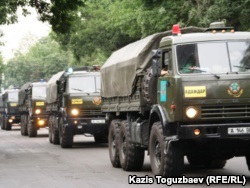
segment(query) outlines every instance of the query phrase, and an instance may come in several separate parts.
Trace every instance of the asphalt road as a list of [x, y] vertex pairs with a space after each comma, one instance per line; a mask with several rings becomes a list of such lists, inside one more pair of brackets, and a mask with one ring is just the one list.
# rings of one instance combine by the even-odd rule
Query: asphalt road
[[[175, 179], [160, 179], [166, 182], [158, 185], [150, 169], [149, 156], [145, 158], [143, 169], [141, 172], [126, 172], [121, 169], [113, 168], [110, 162], [109, 157], [107, 144], [96, 144], [93, 138], [79, 135], [75, 136], [73, 148], [67, 149], [63, 149], [59, 146], [50, 144], [48, 140], [48, 129], [43, 129], [38, 131], [38, 137], [32, 138], [21, 136], [19, 127], [16, 127], [11, 131], [0, 130], [0, 188], [70, 188], [78, 187], [85, 188], [90, 188], [94, 187], [103, 188], [143, 187], [167, 187], [166, 183]], [[192, 168], [185, 160], [185, 166], [183, 174], [187, 177], [200, 177], [205, 179], [202, 185], [198, 184], [192, 185], [187, 183], [183, 184], [174, 184], [173, 187], [207, 187], [206, 180], [208, 176], [214, 175], [218, 178], [228, 176], [233, 179], [237, 175], [244, 176], [247, 184], [250, 184], [250, 173], [247, 168], [245, 158], [239, 157], [228, 161], [224, 169], [218, 170], [209, 170], [201, 168]], [[150, 185], [133, 185], [128, 183], [129, 175], [134, 175], [137, 177], [144, 177], [153, 178], [154, 182]], [[239, 184], [223, 184], [217, 185], [213, 184], [209, 187], [241, 187], [240, 181]], [[190, 178], [188, 181], [194, 180]]]

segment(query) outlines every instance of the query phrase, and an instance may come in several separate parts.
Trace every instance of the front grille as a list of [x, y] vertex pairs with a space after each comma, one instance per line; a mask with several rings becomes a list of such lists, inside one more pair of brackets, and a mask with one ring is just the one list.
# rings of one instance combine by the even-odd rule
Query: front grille
[[104, 114], [102, 114], [101, 109], [83, 109], [85, 110], [81, 109], [80, 111], [80, 115], [86, 117], [93, 117], [100, 116], [104, 116]]
[[250, 105], [237, 105], [233, 106], [216, 106], [218, 107], [210, 106], [205, 106], [201, 107], [201, 118], [204, 119], [213, 119], [217, 118], [230, 119], [234, 118], [235, 119], [246, 118], [250, 118]]

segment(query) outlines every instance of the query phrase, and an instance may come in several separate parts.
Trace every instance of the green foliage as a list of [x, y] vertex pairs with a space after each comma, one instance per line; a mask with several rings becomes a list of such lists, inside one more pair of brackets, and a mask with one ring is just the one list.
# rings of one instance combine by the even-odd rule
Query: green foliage
[[[242, 0], [238, 1], [232, 0], [132, 0], [51, 0], [49, 4], [47, 0], [9, 0], [0, 3], [0, 24], [12, 22], [16, 20], [15, 13], [18, 7], [23, 7], [24, 14], [28, 14], [24, 6], [29, 5], [36, 8], [42, 21], [49, 21], [55, 34], [53, 34], [53, 38], [60, 44], [62, 48], [72, 51], [79, 65], [103, 64], [112, 52], [130, 43], [154, 33], [163, 31], [170, 30], [173, 24], [179, 23], [181, 27], [192, 26], [208, 27], [210, 22], [221, 20], [225, 21], [228, 26], [233, 26], [237, 30], [250, 30], [250, 23], [248, 17], [250, 14], [250, 0]], [[54, 68], [48, 64], [46, 68], [50, 67], [51, 71]]]
[[33, 46], [27, 54], [16, 53], [13, 59], [9, 60], [5, 68], [4, 75], [5, 75], [4, 86], [5, 88], [11, 85], [18, 87], [21, 87], [25, 83], [29, 81], [33, 82], [34, 81], [38, 81], [42, 78], [48, 80], [54, 74], [60, 71], [64, 70], [69, 66], [74, 63], [73, 55], [69, 52], [61, 50], [57, 42], [48, 37], [41, 39], [37, 44]]
[[2, 80], [4, 69], [3, 58], [1, 54], [0, 55], [0, 92], [1, 90], [2, 84]]

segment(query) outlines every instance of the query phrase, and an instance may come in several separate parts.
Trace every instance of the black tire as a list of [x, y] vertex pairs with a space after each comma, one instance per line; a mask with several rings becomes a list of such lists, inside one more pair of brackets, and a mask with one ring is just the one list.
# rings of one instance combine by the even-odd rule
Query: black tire
[[52, 141], [52, 116], [49, 116], [48, 124], [49, 132], [49, 141], [52, 145], [53, 142]]
[[26, 136], [28, 135], [27, 122], [27, 116], [26, 115], [22, 115], [21, 118], [21, 135]]
[[227, 160], [217, 159], [213, 159], [211, 160], [206, 160], [204, 164], [205, 168], [214, 169], [220, 169], [224, 168], [225, 164], [226, 164]]
[[157, 80], [154, 76], [153, 78], [152, 70], [151, 66], [149, 69], [148, 67], [146, 74], [143, 78], [142, 85], [142, 94], [145, 101], [147, 101], [147, 103], [154, 104], [157, 102]]
[[4, 130], [5, 130], [5, 120], [4, 115], [2, 118], [1, 129]]
[[51, 119], [51, 138], [52, 142], [54, 145], [58, 145], [60, 144], [59, 131], [57, 127], [58, 127], [58, 120], [54, 115]]
[[59, 118], [59, 132], [60, 140], [60, 144], [62, 148], [71, 148], [73, 145], [73, 133], [71, 127], [67, 126], [66, 128], [63, 124], [63, 119], [61, 118]]
[[250, 154], [248, 154], [244, 157], [246, 158], [246, 162], [248, 167], [249, 172], [250, 170]]
[[149, 148], [151, 167], [152, 171], [154, 175], [161, 175], [164, 177], [176, 177], [181, 175], [182, 173], [183, 168], [184, 164], [184, 161], [182, 153], [180, 149], [179, 143], [171, 142], [169, 142], [166, 151], [166, 153], [164, 153], [165, 148], [162, 125], [161, 122], [155, 122], [151, 128], [149, 144]]
[[37, 128], [34, 122], [35, 121], [31, 119], [29, 115], [28, 117], [28, 136], [31, 137], [36, 137], [37, 135]]
[[129, 123], [126, 121], [122, 121], [120, 128], [118, 140], [119, 154], [120, 163], [123, 170], [128, 171], [140, 171], [142, 168], [144, 161], [144, 157], [145, 153], [143, 148], [135, 146], [132, 141], [131, 136], [129, 129]]
[[188, 161], [191, 166], [204, 166], [205, 168], [212, 169], [222, 169], [225, 165], [227, 161], [228, 160], [219, 159], [215, 159], [208, 157], [206, 156], [208, 155], [194, 154], [189, 154], [191, 155], [187, 155], [187, 157]]
[[23, 126], [24, 122], [23, 118], [25, 118], [23, 116], [25, 115], [21, 115], [20, 121], [21, 125], [21, 135], [24, 135], [23, 130]]
[[8, 118], [5, 118], [5, 130], [8, 131], [12, 129], [12, 127], [11, 123], [8, 122]]
[[108, 139], [109, 153], [110, 159], [112, 166], [116, 168], [120, 168], [121, 166], [119, 156], [118, 142], [119, 132], [119, 126], [121, 122], [120, 120], [112, 120], [110, 124]]
[[94, 134], [94, 138], [96, 143], [108, 143], [108, 135], [104, 133], [100, 133], [98, 134]]
[[204, 157], [202, 155], [196, 154], [189, 154], [188, 156], [187, 154], [187, 159], [190, 165], [193, 166], [200, 166], [204, 165]]

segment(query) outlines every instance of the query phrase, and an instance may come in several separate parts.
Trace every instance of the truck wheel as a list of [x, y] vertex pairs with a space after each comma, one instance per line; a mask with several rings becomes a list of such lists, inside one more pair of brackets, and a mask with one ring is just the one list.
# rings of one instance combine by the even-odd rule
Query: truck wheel
[[191, 166], [204, 166], [205, 168], [214, 169], [222, 169], [225, 165], [227, 161], [228, 160], [217, 159], [209, 158], [204, 155], [196, 154], [189, 154], [191, 155], [187, 155], [188, 162], [189, 162]]
[[8, 118], [5, 118], [5, 130], [9, 131], [10, 129], [11, 131], [12, 127], [11, 123], [8, 122]]
[[96, 143], [107, 143], [108, 142], [108, 138], [107, 134], [103, 133], [99, 133], [101, 134], [94, 134], [94, 138]]
[[52, 143], [53, 143], [52, 140], [52, 118], [53, 117], [49, 116], [48, 124], [49, 132], [49, 142]]
[[129, 129], [129, 125], [128, 121], [122, 121], [119, 133], [118, 142], [119, 152], [119, 156], [121, 167], [126, 171], [137, 171], [141, 170], [143, 165], [145, 152], [143, 148], [135, 146], [132, 141], [131, 136]]
[[24, 125], [23, 115], [21, 115], [21, 135], [25, 135], [23, 133], [23, 123]]
[[63, 119], [61, 118], [59, 118], [59, 129], [60, 143], [62, 148], [71, 148], [73, 144], [73, 135], [72, 131], [70, 127], [65, 127], [63, 124]]
[[215, 159], [209, 159], [211, 160], [206, 160], [204, 164], [205, 167], [211, 169], [220, 169], [224, 168], [225, 164], [226, 164], [227, 160]]
[[57, 121], [56, 117], [52, 117], [51, 120], [51, 135], [52, 143], [55, 145], [59, 145], [60, 143], [59, 134], [59, 130], [55, 127], [59, 127], [58, 126], [54, 125], [58, 123], [58, 119]]
[[187, 159], [190, 165], [193, 166], [199, 166], [204, 165], [204, 157], [202, 155], [196, 154], [189, 154], [188, 156], [187, 154]]
[[35, 123], [33, 122], [34, 121], [29, 118], [31, 117], [28, 117], [28, 136], [31, 137], [36, 137], [37, 135], [37, 129]]
[[247, 165], [248, 167], [249, 172], [250, 170], [250, 154], [249, 154], [245, 156]]
[[27, 119], [26, 115], [22, 115], [21, 118], [21, 135], [25, 136], [28, 135], [27, 124]]
[[151, 104], [155, 104], [157, 101], [157, 80], [156, 78], [152, 76], [152, 67], [150, 67], [149, 69], [148, 67], [146, 74], [143, 78], [142, 87], [142, 93], [144, 100]]
[[164, 153], [165, 148], [164, 147], [164, 142], [163, 131], [161, 122], [155, 122], [152, 127], [151, 130], [149, 144], [149, 148], [151, 167], [154, 175], [161, 175], [165, 177], [175, 177], [181, 175], [184, 164], [183, 156], [179, 146], [178, 143], [176, 143], [170, 142], [167, 149], [166, 148], [166, 153]]
[[5, 118], [3, 116], [2, 120], [1, 129], [4, 130], [5, 130]]
[[108, 139], [109, 153], [111, 164], [112, 162], [113, 167], [117, 168], [121, 167], [119, 157], [118, 143], [119, 131], [119, 124], [121, 123], [120, 120], [112, 120], [110, 124]]
[[24, 118], [24, 125], [25, 123], [24, 130], [24, 135], [27, 136], [28, 134], [28, 115], [25, 115]]

